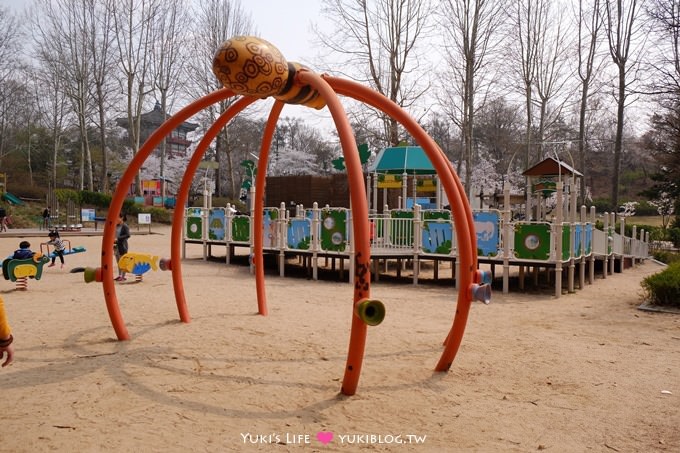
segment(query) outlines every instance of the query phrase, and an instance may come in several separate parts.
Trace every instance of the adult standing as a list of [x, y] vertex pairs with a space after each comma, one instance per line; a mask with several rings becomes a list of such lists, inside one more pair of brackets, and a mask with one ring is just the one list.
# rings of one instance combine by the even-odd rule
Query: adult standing
[[50, 211], [49, 207], [46, 207], [43, 212], [42, 214], [43, 222], [42, 227], [47, 230], [50, 226]]
[[[114, 248], [114, 252], [117, 264], [120, 260], [120, 258], [128, 252], [128, 241], [130, 234], [129, 226], [127, 224], [127, 219], [125, 214], [120, 214], [116, 228], [116, 243]], [[119, 274], [115, 281], [126, 281], [126, 275], [125, 271], [122, 271], [119, 266]]]
[[7, 231], [6, 225], [7, 217], [7, 213], [4, 207], [0, 205], [0, 232], [3, 231]]

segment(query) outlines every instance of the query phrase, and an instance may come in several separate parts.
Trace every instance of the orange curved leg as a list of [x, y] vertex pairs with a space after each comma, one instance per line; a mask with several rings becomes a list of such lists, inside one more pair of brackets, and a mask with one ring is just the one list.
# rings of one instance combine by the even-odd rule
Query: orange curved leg
[[361, 371], [365, 347], [367, 331], [367, 326], [357, 315], [355, 309], [356, 304], [362, 299], [370, 297], [370, 253], [368, 211], [363, 173], [355, 139], [344, 109], [337, 95], [326, 81], [318, 75], [306, 70], [301, 70], [297, 76], [300, 81], [310, 85], [317, 90], [326, 102], [336, 126], [342, 147], [347, 170], [352, 210], [352, 217], [355, 248], [355, 282], [349, 350], [341, 392], [346, 395], [351, 395], [355, 394]]
[[231, 91], [225, 88], [209, 94], [188, 105], [171, 117], [156, 130], [151, 135], [133, 158], [121, 178], [113, 195], [103, 230], [101, 260], [101, 268], [102, 284], [108, 313], [118, 340], [126, 340], [130, 338], [121, 313], [116, 294], [113, 278], [113, 246], [115, 238], [115, 228], [118, 216], [121, 210], [128, 191], [134, 180], [135, 176], [143, 164], [159, 143], [177, 127], [188, 118], [212, 104], [226, 98], [231, 95]]
[[459, 242], [459, 255], [461, 263], [461, 272], [457, 308], [451, 330], [445, 343], [445, 348], [439, 361], [435, 368], [436, 371], [445, 371], [449, 369], [459, 348], [465, 329], [472, 299], [469, 293], [469, 289], [473, 281], [473, 275], [477, 267], [476, 238], [472, 213], [464, 193], [461, 183], [450, 164], [434, 141], [429, 136], [416, 122], [397, 105], [380, 94], [357, 83], [342, 79], [328, 76], [323, 76], [337, 93], [351, 97], [381, 110], [401, 123], [423, 148], [438, 174], [448, 197], [451, 202], [451, 206], [456, 222], [454, 222], [457, 237], [464, 239]]
[[262, 138], [256, 176], [253, 227], [253, 261], [255, 268], [256, 288], [259, 314], [266, 316], [268, 314], [264, 280], [263, 239], [263, 218], [265, 186], [269, 153], [277, 122], [284, 105], [281, 101], [276, 101], [271, 109]]
[[184, 207], [187, 202], [189, 193], [194, 176], [203, 157], [210, 144], [218, 134], [238, 113], [257, 100], [257, 98], [243, 97], [231, 106], [213, 123], [199, 143], [186, 168], [176, 196], [176, 205], [173, 215], [171, 234], [171, 247], [172, 279], [176, 302], [181, 321], [186, 323], [190, 322], [183, 282], [181, 268], [181, 258], [182, 228], [184, 220]]

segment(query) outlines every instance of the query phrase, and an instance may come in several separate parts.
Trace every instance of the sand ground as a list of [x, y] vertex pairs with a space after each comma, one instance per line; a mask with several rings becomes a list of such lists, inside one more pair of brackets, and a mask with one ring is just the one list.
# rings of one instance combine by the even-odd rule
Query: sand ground
[[[117, 342], [105, 308], [101, 283], [84, 284], [82, 273], [69, 273], [72, 267], [99, 265], [101, 237], [70, 237], [73, 246], [86, 246], [87, 252], [66, 256], [67, 268], [48, 268], [42, 280], [29, 282], [29, 291], [15, 291], [12, 282], [1, 280], [0, 294], [4, 298], [16, 339], [15, 364], [0, 371], [0, 452], [69, 451], [91, 452], [260, 451], [491, 451], [619, 452], [680, 451], [680, 315], [638, 311], [642, 298], [640, 279], [662, 269], [651, 260], [558, 299], [545, 291], [494, 293], [491, 305], [474, 304], [460, 351], [449, 373], [433, 372], [455, 311], [456, 292], [448, 285], [418, 285], [382, 281], [372, 285], [372, 296], [385, 302], [388, 316], [380, 326], [370, 327], [363, 369], [356, 395], [349, 397], [339, 394], [349, 339], [352, 290], [347, 283], [267, 275], [268, 317], [258, 316], [254, 280], [247, 267], [202, 261], [200, 245], [187, 246], [188, 259], [183, 262], [184, 281], [192, 322], [179, 323], [169, 272], [149, 272], [140, 284], [129, 281], [115, 286], [132, 340]], [[155, 234], [131, 237], [130, 250], [169, 256], [169, 228], [154, 227]], [[0, 237], [0, 250], [9, 255], [20, 239]], [[36, 250], [42, 238], [30, 238]]]

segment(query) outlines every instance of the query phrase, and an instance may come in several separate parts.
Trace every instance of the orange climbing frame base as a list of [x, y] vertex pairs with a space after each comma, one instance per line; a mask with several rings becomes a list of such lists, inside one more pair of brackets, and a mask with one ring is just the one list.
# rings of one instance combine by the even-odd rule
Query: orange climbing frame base
[[[456, 235], [459, 239], [459, 256], [460, 264], [458, 302], [451, 329], [446, 337], [443, 353], [434, 370], [445, 371], [449, 369], [459, 348], [465, 329], [472, 299], [470, 290], [477, 267], [476, 242], [472, 213], [461, 183], [451, 165], [436, 144], [418, 124], [397, 105], [380, 94], [359, 84], [331, 76], [320, 76], [305, 68], [300, 68], [295, 75], [295, 83], [316, 90], [327, 105], [336, 126], [346, 165], [352, 210], [354, 258], [354, 281], [350, 341], [341, 392], [346, 395], [355, 395], [362, 367], [367, 337], [367, 324], [359, 315], [358, 305], [370, 299], [370, 231], [363, 173], [353, 132], [338, 95], [348, 96], [382, 111], [399, 122], [422, 147], [435, 168], [450, 202], [455, 221]], [[233, 92], [225, 88], [214, 92], [192, 103], [167, 120], [153, 133], [134, 157], [123, 175], [113, 196], [103, 232], [100, 274], [109, 315], [118, 340], [128, 340], [129, 335], [121, 314], [115, 290], [112, 262], [116, 221], [127, 193], [142, 165], [161, 141], [183, 122], [201, 110], [233, 96]], [[184, 212], [191, 184], [199, 164], [210, 144], [233, 117], [258, 99], [244, 95], [226, 110], [209, 129], [198, 145], [188, 165], [179, 188], [171, 235], [171, 270], [177, 308], [182, 322], [191, 322], [182, 279], [181, 253]], [[283, 103], [277, 100], [272, 108], [263, 133], [255, 187], [253, 254], [259, 315], [268, 314], [264, 282], [263, 255], [263, 220], [265, 181], [269, 150]]]

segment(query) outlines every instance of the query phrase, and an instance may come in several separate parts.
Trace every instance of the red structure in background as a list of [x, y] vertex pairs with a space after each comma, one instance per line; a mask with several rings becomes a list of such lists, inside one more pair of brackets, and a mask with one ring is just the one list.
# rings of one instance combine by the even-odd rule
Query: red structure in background
[[[300, 104], [319, 109], [327, 106], [335, 123], [343, 151], [350, 189], [355, 257], [353, 297], [349, 348], [341, 392], [352, 396], [356, 391], [363, 361], [368, 325], [375, 325], [370, 318], [383, 304], [370, 299], [370, 253], [368, 211], [363, 175], [354, 135], [338, 95], [348, 96], [377, 108], [399, 121], [424, 150], [435, 168], [448, 198], [454, 215], [460, 265], [458, 301], [452, 325], [444, 343], [444, 350], [434, 370], [445, 371], [450, 368], [462, 340], [473, 294], [478, 289], [477, 248], [472, 213], [462, 186], [450, 163], [435, 143], [418, 124], [397, 105], [378, 93], [357, 83], [325, 75], [320, 76], [296, 63], [288, 63], [273, 45], [256, 37], [235, 37], [225, 43], [215, 56], [213, 70], [226, 87], [193, 102], [168, 119], [150, 136], [130, 163], [118, 187], [129, 187], [141, 166], [162, 140], [184, 121], [200, 111], [214, 104], [236, 96], [241, 95], [212, 125], [198, 145], [188, 164], [177, 195], [177, 205], [184, 206], [187, 201], [191, 182], [208, 147], [217, 134], [236, 115], [255, 101], [272, 96], [276, 100], [270, 112], [263, 135], [255, 185], [254, 254], [255, 274], [259, 314], [268, 314], [264, 282], [263, 249], [263, 198], [268, 157], [276, 124], [285, 103]], [[116, 221], [126, 195], [125, 190], [117, 190], [114, 194], [106, 221], [102, 241], [101, 268], [97, 269], [97, 281], [101, 281], [111, 322], [119, 340], [126, 340], [130, 338], [121, 314], [114, 283], [112, 263]], [[177, 307], [181, 321], [191, 322], [183, 285], [181, 259], [183, 210], [176, 208], [173, 218], [170, 267]]]

